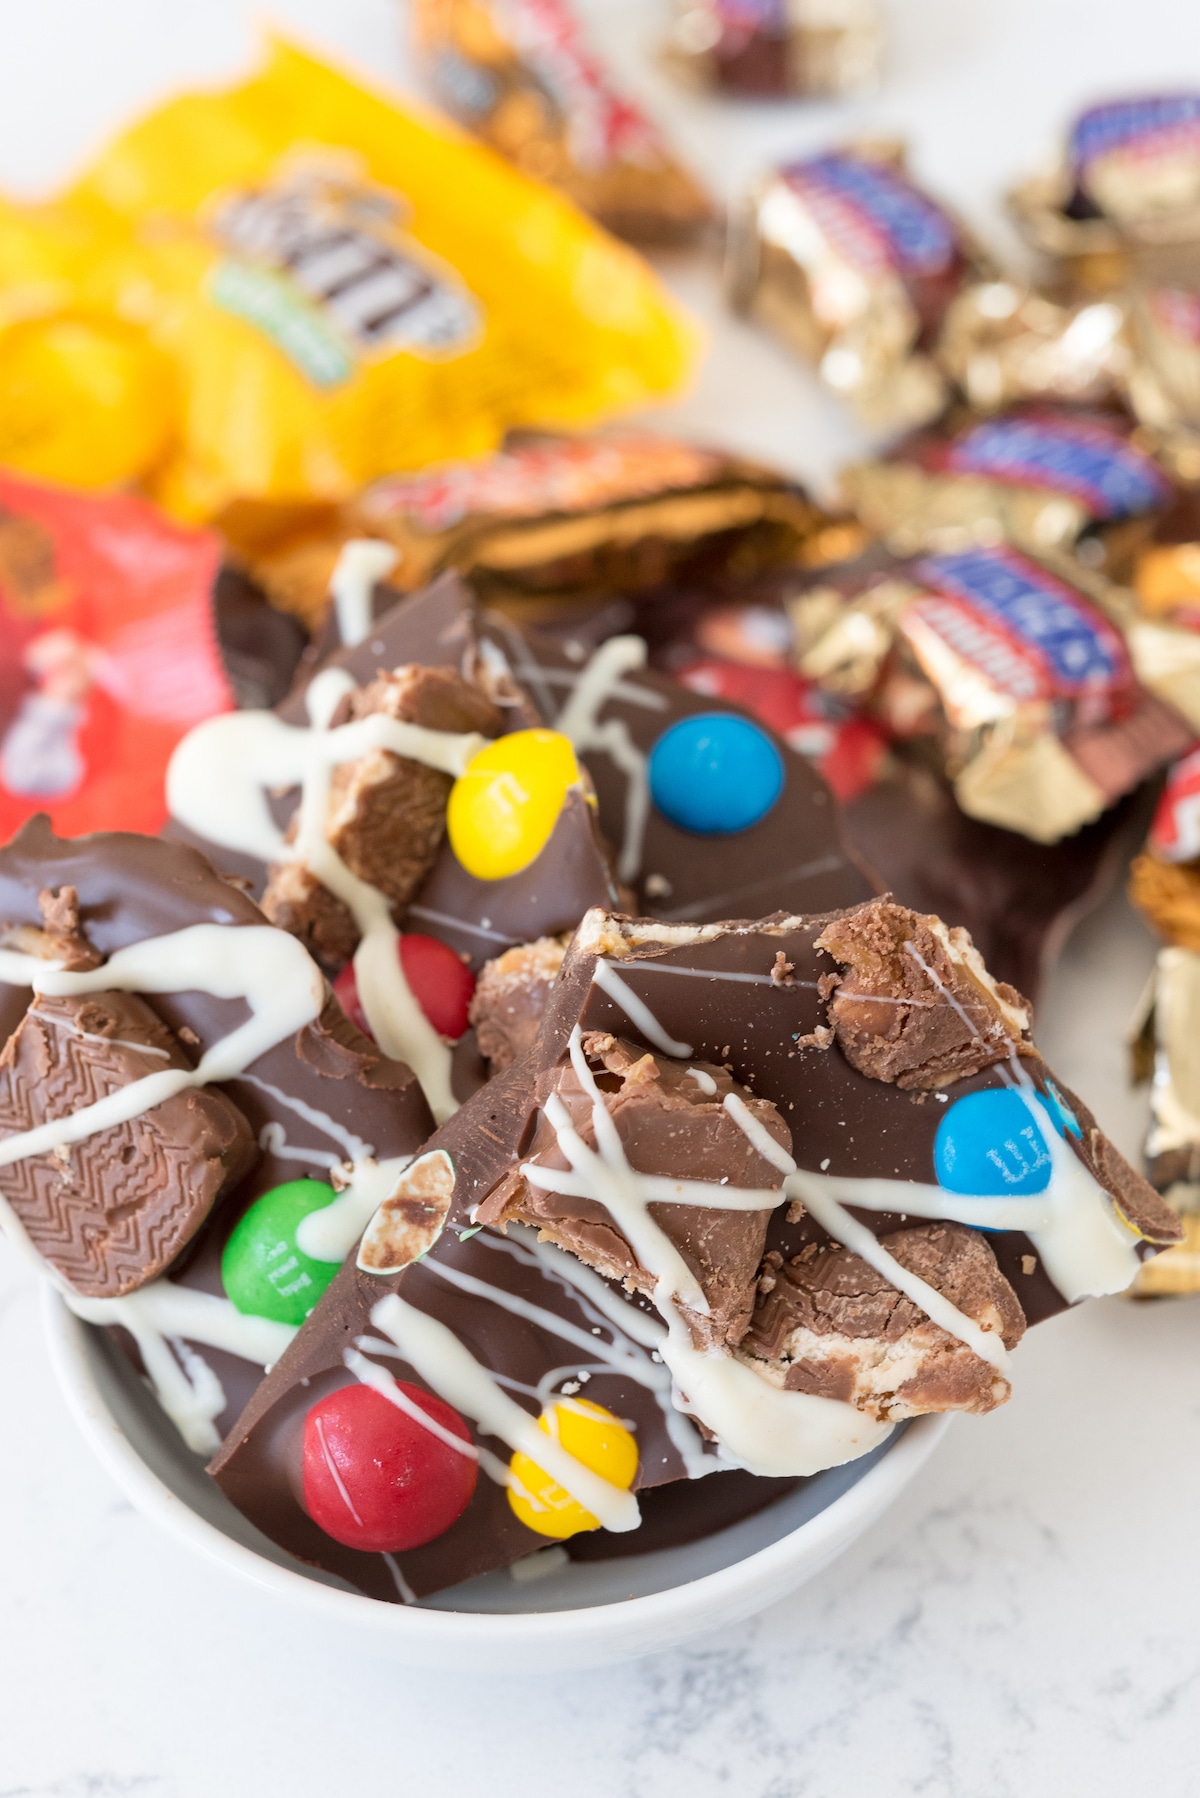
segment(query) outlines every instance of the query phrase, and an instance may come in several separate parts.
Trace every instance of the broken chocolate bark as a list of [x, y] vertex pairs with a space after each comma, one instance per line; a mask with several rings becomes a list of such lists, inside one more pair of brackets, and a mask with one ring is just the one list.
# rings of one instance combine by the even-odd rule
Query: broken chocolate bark
[[[393, 1296], [451, 1330], [458, 1343], [536, 1419], [540, 1394], [579, 1393], [633, 1426], [639, 1453], [636, 1491], [678, 1481], [688, 1470], [678, 1442], [688, 1443], [693, 1465], [721, 1466], [695, 1431], [672, 1411], [669, 1376], [652, 1355], [655, 1325], [649, 1306], [610, 1284], [600, 1305], [582, 1280], [593, 1278], [569, 1256], [516, 1225], [506, 1235], [470, 1222], [476, 1206], [510, 1168], [528, 1120], [530, 1067], [526, 1061], [488, 1084], [431, 1138], [421, 1159], [448, 1156], [455, 1178], [447, 1225], [425, 1258], [383, 1275], [365, 1271], [352, 1255], [288, 1351], [263, 1382], [210, 1468], [220, 1487], [260, 1529], [298, 1558], [338, 1575], [369, 1595], [394, 1602], [418, 1598], [516, 1560], [547, 1545], [548, 1537], [526, 1526], [511, 1507], [505, 1485], [482, 1471], [467, 1509], [442, 1535], [403, 1553], [369, 1553], [333, 1539], [304, 1511], [301, 1466], [306, 1419], [320, 1400], [361, 1380], [348, 1364], [356, 1352], [407, 1383], [430, 1387], [384, 1334], [376, 1318], [381, 1302]], [[504, 1440], [476, 1427], [475, 1441], [494, 1457], [493, 1475], [506, 1467], [512, 1450]], [[729, 1521], [760, 1506], [753, 1488], [732, 1507]]]
[[[589, 906], [615, 902], [608, 860], [587, 793], [570, 791], [549, 839], [532, 864], [502, 881], [477, 879], [459, 863], [443, 833], [448, 775], [380, 750], [335, 776], [330, 838], [353, 871], [385, 894], [403, 928], [439, 938], [476, 969], [507, 948], [573, 929]], [[493, 735], [540, 726], [543, 720], [500, 650], [481, 630], [471, 597], [457, 576], [447, 574], [420, 593], [387, 607], [363, 642], [309, 663], [302, 684], [278, 711], [291, 726], [307, 727], [306, 685], [314, 674], [336, 668], [356, 684], [336, 720], [379, 712], [437, 729]], [[174, 820], [164, 834], [202, 849], [218, 867], [247, 880], [277, 923], [296, 932], [332, 973], [352, 956], [359, 936], [345, 905], [296, 863], [271, 869], [254, 856], [198, 835]], [[298, 788], [271, 795], [272, 814], [282, 828], [293, 821], [301, 796]]]
[[[309, 1018], [224, 1078], [189, 1088], [57, 1152], [29, 1156], [0, 1169], [0, 1193], [74, 1296], [69, 1301], [121, 1332], [149, 1331], [176, 1367], [181, 1422], [198, 1448], [211, 1447], [258, 1383], [263, 1363], [287, 1342], [288, 1329], [235, 1311], [222, 1282], [222, 1253], [235, 1227], [261, 1198], [306, 1177], [333, 1201], [333, 1180], [357, 1161], [409, 1157], [433, 1126], [412, 1070], [388, 1058], [351, 1025], [309, 962]], [[37, 997], [13, 978], [0, 985], [0, 1091], [5, 1135], [67, 1115], [146, 1076], [195, 1067], [250, 1016], [245, 999], [199, 985], [183, 938], [173, 954], [180, 990], [142, 993], [104, 989], [105, 965], [114, 955], [195, 927], [215, 927], [214, 961], [222, 969], [247, 928], [276, 936], [251, 898], [219, 876], [201, 854], [179, 844], [119, 832], [63, 841], [38, 817], [0, 852], [0, 921], [4, 945], [97, 983], [87, 994]], [[254, 1340], [277, 1346], [256, 1359], [228, 1346]], [[168, 1343], [176, 1338], [186, 1345], [182, 1360]]]
[[[1048, 1077], [1018, 998], [993, 982], [965, 937], [878, 900], [839, 914], [693, 926], [589, 913], [567, 953], [532, 1051], [474, 1097], [425, 1147], [449, 1158], [455, 1179], [442, 1234], [418, 1262], [372, 1274], [371, 1233], [265, 1382], [212, 1467], [226, 1494], [283, 1547], [379, 1596], [412, 1598], [512, 1560], [552, 1532], [520, 1519], [506, 1459], [521, 1437], [461, 1375], [459, 1348], [518, 1402], [526, 1424], [575, 1393], [636, 1425], [637, 1490], [683, 1478], [701, 1436], [763, 1477], [853, 1458], [880, 1441], [893, 1421], [929, 1410], [990, 1410], [1009, 1393], [1008, 1353], [1027, 1327], [1090, 1292], [1116, 1290], [1135, 1276], [1146, 1243], [1177, 1240], [1178, 1224], [1102, 1136], [1087, 1111]], [[425, 1392], [466, 1406], [476, 1446], [496, 1460], [457, 1522], [404, 1552], [367, 1554], [315, 1522], [301, 1470], [309, 1424], [327, 1397], [364, 1384], [383, 1391], [386, 1377], [405, 1382], [402, 1410]], [[668, 1370], [652, 1405], [643, 1382], [652, 1367]], [[452, 1333], [429, 1354], [429, 1319]], [[590, 1369], [571, 1362], [571, 1341], [597, 1358]], [[589, 1321], [583, 1337], [569, 1328], [580, 1304]], [[691, 1455], [679, 1450], [679, 1428], [693, 1431]]]

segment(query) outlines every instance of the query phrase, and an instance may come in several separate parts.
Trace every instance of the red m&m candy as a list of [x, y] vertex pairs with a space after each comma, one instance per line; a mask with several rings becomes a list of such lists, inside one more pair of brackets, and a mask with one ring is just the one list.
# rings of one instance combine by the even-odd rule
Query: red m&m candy
[[[399, 941], [400, 962], [407, 983], [430, 1024], [444, 1038], [456, 1042], [468, 1028], [468, 1010], [475, 986], [475, 976], [451, 949], [438, 939], [423, 934], [403, 934]], [[359, 997], [353, 963], [349, 963], [334, 982], [334, 990], [348, 1018], [367, 1035], [372, 1035]]]
[[[355, 1385], [338, 1390], [311, 1406], [305, 1421], [303, 1444], [303, 1505], [310, 1518], [333, 1539], [349, 1547], [371, 1552], [404, 1552], [429, 1542], [449, 1529], [469, 1503], [475, 1487], [478, 1464], [473, 1452], [462, 1453], [368, 1385]], [[461, 1416], [447, 1403], [411, 1384], [398, 1382], [399, 1390], [435, 1424], [471, 1448], [471, 1436]]]

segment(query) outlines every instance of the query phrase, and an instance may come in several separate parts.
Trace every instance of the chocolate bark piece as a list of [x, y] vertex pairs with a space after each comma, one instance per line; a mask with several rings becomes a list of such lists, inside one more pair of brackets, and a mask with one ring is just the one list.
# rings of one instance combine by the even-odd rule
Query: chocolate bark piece
[[309, 637], [300, 620], [273, 606], [263, 588], [243, 569], [227, 562], [221, 569], [213, 587], [213, 604], [219, 650], [239, 708], [269, 708], [279, 703], [290, 689]]
[[[483, 881], [466, 872], [443, 837], [430, 871], [404, 910], [403, 927], [442, 939], [476, 969], [508, 947], [573, 929], [590, 905], [616, 903], [607, 851], [587, 794], [571, 791], [548, 842], [531, 866], [502, 881]], [[514, 675], [504, 648], [483, 632], [472, 596], [458, 576], [449, 573], [407, 599], [380, 585], [374, 591], [374, 627], [359, 645], [312, 656], [300, 684], [278, 712], [287, 723], [303, 726], [308, 722], [304, 696], [311, 676], [327, 666], [343, 670], [366, 692], [383, 669], [405, 666], [451, 672], [494, 709], [504, 731], [535, 728], [545, 721]], [[204, 840], [173, 820], [163, 834], [201, 849], [221, 869], [249, 881], [252, 894], [263, 894], [267, 879], [266, 865], [252, 856]], [[355, 948], [344, 909], [335, 900], [316, 917], [312, 946], [329, 968], [341, 966]], [[297, 809], [299, 791], [271, 797], [276, 822], [286, 827]], [[312, 883], [304, 879], [297, 884], [297, 902], [288, 913], [289, 927], [299, 930], [302, 911], [312, 900]], [[291, 874], [274, 882], [276, 915], [283, 923], [285, 904], [291, 906]], [[456, 1090], [469, 1091], [482, 1075], [482, 1064], [464, 1080]]]
[[[935, 1322], [859, 1256], [838, 1245], [822, 1249], [813, 1243], [786, 1263], [775, 1251], [759, 1283], [760, 1298], [738, 1354], [773, 1384], [850, 1403], [879, 1419], [896, 1420], [932, 1411], [962, 1410], [985, 1414], [1007, 1399], [1011, 1392], [1007, 1378]], [[1001, 1337], [1007, 1349], [1015, 1347], [1025, 1331], [1025, 1313], [983, 1236], [954, 1223], [931, 1223], [886, 1234], [881, 1243], [902, 1266], [918, 1274], [966, 1315]]]
[[[595, 785], [601, 829], [613, 848], [618, 877], [633, 889], [637, 914], [689, 922], [715, 920], [778, 906], [793, 912], [815, 912], [855, 904], [881, 887], [843, 838], [832, 793], [809, 762], [767, 730], [781, 757], [786, 778], [778, 802], [757, 824], [728, 835], [699, 835], [677, 826], [650, 803], [640, 846], [629, 829], [630, 777], [607, 744], [622, 734], [636, 757], [647, 758], [661, 734], [679, 721], [717, 710], [748, 719], [746, 708], [691, 692], [651, 668], [634, 664], [604, 682], [590, 716], [596, 728], [577, 742], [577, 750]], [[484, 614], [484, 625], [508, 656], [515, 675], [533, 695], [547, 724], [562, 729], [566, 710], [592, 678], [593, 656], [606, 652], [568, 635], [558, 637], [518, 627], [494, 614]]]
[[[723, 1104], [734, 1093], [785, 1152], [791, 1148], [791, 1133], [774, 1105], [738, 1086], [722, 1068], [698, 1063], [689, 1065], [647, 1052], [609, 1034], [584, 1034], [581, 1048], [604, 1091], [606, 1104], [631, 1167], [640, 1173], [779, 1191], [779, 1172], [756, 1150]], [[501, 1226], [514, 1219], [536, 1226], [543, 1238], [571, 1251], [589, 1267], [652, 1298], [656, 1281], [605, 1206], [595, 1200], [566, 1197], [533, 1184], [521, 1170], [528, 1164], [564, 1171], [569, 1165], [544, 1109], [552, 1092], [563, 1103], [582, 1142], [596, 1148], [591, 1101], [570, 1061], [537, 1080], [538, 1122], [520, 1168], [511, 1171], [476, 1210], [479, 1220]], [[689, 1204], [651, 1203], [648, 1210], [695, 1276], [709, 1306], [707, 1315], [682, 1306], [695, 1340], [709, 1346], [733, 1347], [746, 1331], [753, 1305], [756, 1281], [771, 1211], [732, 1211]]]
[[[122, 1296], [156, 1278], [195, 1235], [220, 1196], [245, 1176], [257, 1153], [246, 1119], [223, 1093], [199, 1088], [180, 1092], [138, 1117], [66, 1147], [0, 1167], [0, 1192], [18, 1217], [35, 1248], [77, 1292], [96, 1299]], [[140, 1078], [190, 1064], [176, 1038], [143, 1000], [131, 993], [113, 992], [78, 998], [37, 997], [0, 1054], [0, 1133], [24, 1132], [95, 1103]]]
[[[925, 993], [908, 986], [859, 998], [852, 986], [842, 1034], [863, 1066], [854, 1065], [842, 1048], [835, 1016], [842, 980], [862, 978], [817, 942], [819, 937], [860, 951], [879, 931], [894, 946], [890, 901], [873, 901], [832, 917], [775, 916], [759, 921], [687, 926], [590, 914], [571, 945], [549, 1004], [534, 1055], [544, 1073], [563, 1062], [571, 1030], [608, 1032], [654, 1048], [634, 1013], [646, 1006], [656, 1031], [690, 1047], [692, 1061], [722, 1066], [734, 1080], [773, 1103], [790, 1129], [800, 1167], [832, 1176], [895, 1182], [895, 1210], [851, 1208], [853, 1216], [880, 1238], [911, 1224], [913, 1205], [905, 1184], [936, 1185], [938, 1130], [954, 1103], [977, 1093], [1010, 1089], [1016, 1070], [1052, 1117], [1060, 1101], [1072, 1123], [1063, 1140], [1121, 1213], [1155, 1244], [1179, 1241], [1179, 1220], [1103, 1136], [1088, 1108], [1059, 1082], [1051, 1082], [1040, 1055], [1012, 1011], [1012, 1034], [1000, 1060], [995, 1037], [973, 1047], [956, 1005], [964, 991], [985, 1032], [1010, 1004], [991, 995], [970, 964], [949, 967], [943, 992], [932, 978]], [[1028, 1233], [1011, 1227], [988, 1234], [988, 1245], [1030, 1324], [1055, 1314], [1067, 1304]], [[800, 1204], [773, 1213], [766, 1248], [788, 1262], [814, 1242], [824, 1250], [832, 1238]], [[900, 1084], [899, 1075], [921, 1083], [938, 1060], [948, 1070], [934, 1089]], [[772, 976], [780, 952], [793, 969], [788, 985], [779, 985]], [[863, 1067], [885, 1069], [893, 1078], [872, 1078]], [[907, 1020], [896, 1037], [893, 1012]], [[924, 1010], [942, 1018], [912, 1022]], [[917, 919], [910, 913], [908, 927], [917, 939]], [[913, 1006], [913, 997], [932, 999], [928, 1006]]]
[[503, 1072], [527, 1052], [536, 1037], [552, 985], [562, 963], [567, 944], [560, 938], [543, 937], [532, 943], [515, 946], [483, 966], [470, 1005], [470, 1021], [475, 1030], [480, 1053], [488, 1060], [493, 1075]]
[[1013, 989], [993, 980], [964, 929], [948, 929], [937, 917], [916, 914], [890, 901], [880, 899], [828, 924], [815, 944], [847, 968], [830, 988], [829, 1019], [840, 1049], [852, 1066], [876, 1080], [894, 1081], [904, 1089], [932, 1090], [1025, 1050], [1030, 1023], [1029, 1005]]
[[[679, 1481], [687, 1471], [668, 1423], [671, 1396], [646, 1343], [646, 1301], [611, 1284], [609, 1305], [600, 1308], [571, 1281], [572, 1260], [515, 1227], [506, 1235], [471, 1222], [476, 1205], [512, 1167], [528, 1122], [533, 1066], [527, 1058], [477, 1092], [426, 1144], [425, 1155], [445, 1153], [456, 1176], [446, 1229], [427, 1255], [398, 1273], [369, 1275], [350, 1257], [295, 1340], [264, 1380], [209, 1468], [220, 1487], [253, 1523], [293, 1556], [345, 1578], [360, 1591], [391, 1602], [420, 1597], [509, 1563], [546, 1546], [548, 1540], [517, 1519], [504, 1488], [481, 1471], [471, 1503], [449, 1530], [422, 1547], [389, 1557], [342, 1546], [317, 1527], [300, 1504], [300, 1451], [305, 1417], [316, 1400], [356, 1379], [345, 1362], [346, 1351], [365, 1338], [363, 1353], [403, 1381], [427, 1388], [427, 1382], [387, 1346], [371, 1312], [392, 1293], [449, 1328], [474, 1357], [506, 1382], [516, 1400], [536, 1418], [538, 1382], [550, 1375], [634, 1425], [639, 1452], [637, 1492]], [[750, 1513], [763, 1503], [753, 1483], [722, 1522]], [[510, 1452], [506, 1443], [472, 1428], [476, 1441], [506, 1465]], [[642, 1381], [615, 1365], [614, 1349], [639, 1365]], [[686, 1507], [682, 1507], [681, 1537], [687, 1539]], [[628, 1333], [619, 1322], [625, 1306], [630, 1318]], [[575, 1339], [556, 1332], [559, 1322]], [[697, 1435], [694, 1452], [706, 1453]]]
[[[164, 1269], [170, 1282], [223, 1299], [220, 1258], [229, 1234], [254, 1201], [273, 1188], [305, 1176], [328, 1182], [331, 1166], [349, 1158], [348, 1143], [357, 1139], [380, 1160], [414, 1154], [433, 1126], [428, 1108], [411, 1069], [388, 1058], [347, 1021], [331, 994], [318, 1018], [252, 1063], [243, 1077], [205, 1087], [206, 1096], [225, 1097], [247, 1123], [258, 1152], [252, 1164]], [[105, 958], [132, 944], [204, 923], [234, 930], [267, 922], [250, 896], [221, 877], [203, 855], [184, 845], [128, 833], [100, 833], [73, 840], [56, 838], [45, 816], [32, 819], [0, 853], [0, 923], [6, 943], [43, 928], [39, 894], [72, 891], [78, 929], [96, 957]], [[246, 1019], [245, 1003], [195, 990], [145, 997], [145, 1007], [194, 1061]], [[235, 1418], [261, 1379], [261, 1365], [179, 1332], [219, 1381], [225, 1402], [212, 1421], [217, 1435]], [[6, 1042], [20, 1026], [33, 998], [28, 989], [0, 984], [0, 1033]]]

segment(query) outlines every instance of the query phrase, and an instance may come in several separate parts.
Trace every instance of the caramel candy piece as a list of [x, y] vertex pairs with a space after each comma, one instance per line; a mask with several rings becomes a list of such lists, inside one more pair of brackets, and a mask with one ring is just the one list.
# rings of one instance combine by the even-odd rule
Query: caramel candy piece
[[[446, 805], [453, 782], [451, 775], [386, 750], [373, 750], [358, 760], [335, 769], [332, 779], [326, 838], [354, 875], [382, 891], [397, 909], [407, 904], [432, 868], [444, 833]], [[504, 727], [504, 715], [488, 696], [454, 670], [409, 664], [384, 673], [350, 696], [348, 722], [378, 714], [431, 729], [496, 736]], [[268, 919], [297, 936], [326, 967], [336, 970], [353, 955], [359, 935], [348, 909], [300, 862], [273, 866], [262, 904]]]
[[470, 1008], [470, 1022], [475, 1029], [480, 1053], [489, 1061], [493, 1075], [505, 1071], [531, 1047], [539, 1028], [546, 1001], [565, 954], [563, 939], [544, 937], [532, 943], [516, 946], [486, 964], [480, 973]]
[[[930, 1319], [863, 1259], [837, 1244], [822, 1248], [813, 1242], [785, 1264], [777, 1251], [760, 1282], [760, 1298], [738, 1356], [773, 1385], [851, 1403], [879, 1420], [894, 1421], [932, 1411], [989, 1412], [1010, 1397], [1009, 1379]], [[998, 1333], [1009, 1350], [1017, 1346], [1027, 1323], [1015, 1291], [999, 1270], [992, 1249], [980, 1234], [955, 1223], [929, 1223], [882, 1236], [881, 1246], [983, 1328]]]
[[[757, 1152], [722, 1103], [727, 1094], [735, 1093], [778, 1143], [790, 1150], [791, 1133], [773, 1103], [753, 1097], [718, 1066], [686, 1064], [645, 1052], [604, 1032], [584, 1035], [583, 1049], [594, 1069], [631, 1166], [640, 1173], [779, 1190], [779, 1172]], [[697, 1341], [732, 1347], [747, 1328], [770, 1212], [732, 1211], [686, 1204], [652, 1203], [647, 1207], [695, 1276], [710, 1306], [707, 1317], [684, 1308]], [[508, 1173], [478, 1209], [478, 1220], [496, 1225], [517, 1219], [537, 1226], [542, 1236], [571, 1251], [593, 1269], [650, 1297], [655, 1283], [605, 1206], [587, 1198], [567, 1198], [532, 1185], [516, 1167]], [[540, 1105], [554, 1092], [563, 1101], [583, 1142], [595, 1146], [590, 1100], [569, 1060], [538, 1083]], [[548, 1169], [565, 1169], [568, 1165], [542, 1109], [526, 1159]]]
[[[158, 1277], [194, 1235], [222, 1193], [246, 1173], [256, 1156], [254, 1140], [241, 1112], [217, 1089], [186, 1089], [133, 1119], [56, 1150], [0, 1168], [0, 1191], [20, 1220], [35, 1248], [79, 1294], [96, 1298], [119, 1298]], [[6, 1137], [70, 1115], [145, 1076], [189, 1065], [175, 1037], [141, 998], [125, 992], [109, 992], [78, 998], [37, 997], [0, 1054], [0, 1127]]]

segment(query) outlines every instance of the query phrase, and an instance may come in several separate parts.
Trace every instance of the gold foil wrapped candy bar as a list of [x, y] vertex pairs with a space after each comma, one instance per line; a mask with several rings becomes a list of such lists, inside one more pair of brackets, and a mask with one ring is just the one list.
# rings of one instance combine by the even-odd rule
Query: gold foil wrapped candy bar
[[841, 486], [864, 524], [901, 555], [927, 548], [958, 548], [970, 542], [1010, 541], [1038, 552], [1071, 550], [1086, 530], [1094, 532], [1086, 548], [1090, 563], [1107, 561], [1107, 532], [1128, 535], [1128, 525], [1146, 519], [1139, 532], [1148, 534], [1150, 515], [1168, 505], [1174, 489], [1153, 458], [1133, 441], [1130, 423], [1118, 415], [1045, 408], [1023, 408], [981, 420], [972, 417], [955, 427], [942, 426], [913, 436], [884, 459], [861, 462], [842, 471]]
[[894, 739], [924, 750], [951, 781], [959, 806], [969, 815], [1048, 844], [1070, 835], [1191, 744], [1192, 731], [1176, 711], [1139, 687], [1122, 632], [1079, 584], [1008, 545], [979, 546], [908, 562], [875, 552], [847, 569], [831, 572], [791, 604], [800, 671], [832, 690], [857, 699]]
[[734, 307], [762, 321], [818, 370], [823, 380], [850, 403], [867, 428], [890, 431], [916, 427], [939, 415], [947, 400], [947, 384], [931, 353], [948, 306], [968, 274], [981, 272], [981, 259], [956, 221], [906, 175], [899, 145], [862, 143], [779, 167], [758, 184], [734, 220], [730, 237], [729, 286]]
[[766, 97], [835, 97], [872, 91], [878, 83], [883, 43], [882, 21], [878, 0], [681, 0], [667, 46], [668, 57], [676, 66], [705, 85], [728, 93]]
[[949, 305], [937, 350], [938, 361], [976, 412], [989, 413], [1026, 401], [1096, 405], [1114, 399], [1129, 368], [1130, 353], [1125, 334], [1125, 310], [1119, 297], [1073, 300], [1008, 280], [994, 280], [970, 284]]
[[1021, 183], [1009, 196], [1009, 207], [1029, 243], [1057, 264], [1060, 272], [1090, 291], [1105, 291], [1123, 285], [1141, 246], [1200, 241], [1200, 93], [1180, 92], [1113, 100], [1088, 108], [1074, 120], [1060, 165]]

